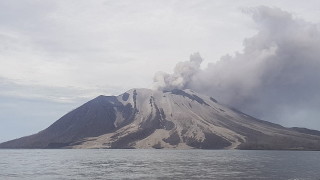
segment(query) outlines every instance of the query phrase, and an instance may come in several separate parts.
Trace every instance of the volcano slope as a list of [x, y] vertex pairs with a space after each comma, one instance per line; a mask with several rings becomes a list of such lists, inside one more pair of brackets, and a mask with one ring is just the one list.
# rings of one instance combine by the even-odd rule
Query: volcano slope
[[132, 89], [118, 96], [99, 96], [65, 115], [58, 120], [46, 129], [36, 134], [9, 141], [0, 144], [0, 148], [147, 148], [198, 149], [248, 149], [281, 150], [320, 150], [320, 132], [303, 128], [288, 128], [272, 123], [260, 120], [233, 109], [227, 107], [218, 103], [214, 98], [199, 94], [190, 90], [155, 91], [148, 89]]

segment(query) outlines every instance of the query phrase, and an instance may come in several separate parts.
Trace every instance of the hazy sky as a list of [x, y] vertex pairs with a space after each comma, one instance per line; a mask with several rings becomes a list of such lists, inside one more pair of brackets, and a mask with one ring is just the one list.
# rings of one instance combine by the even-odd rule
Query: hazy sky
[[[251, 15], [249, 11], [263, 5], [272, 8], [279, 8], [279, 12], [285, 11], [295, 19], [302, 19], [308, 25], [312, 24], [317, 28], [320, 21], [320, 1], [314, 0], [304, 1], [282, 0], [226, 0], [216, 1], [206, 0], [192, 1], [185, 0], [181, 1], [161, 0], [157, 1], [131, 0], [95, 0], [89, 1], [76, 0], [72, 1], [58, 0], [1, 0], [0, 6], [0, 142], [37, 132], [45, 128], [66, 113], [92, 98], [101, 94], [110, 95], [117, 95], [131, 88], [152, 87], [154, 74], [159, 71], [172, 73], [176, 64], [181, 61], [186, 61], [192, 53], [199, 52], [204, 60], [199, 68], [205, 72], [210, 71], [210, 65], [218, 61], [228, 53], [233, 60], [246, 55], [245, 49], [250, 49], [248, 45], [243, 43], [245, 39], [251, 39], [252, 45], [255, 39], [260, 40], [264, 38], [258, 35], [264, 27], [259, 27], [259, 21], [264, 21]], [[305, 120], [279, 121], [282, 125], [291, 126], [302, 126], [320, 129], [320, 122], [313, 120]]]

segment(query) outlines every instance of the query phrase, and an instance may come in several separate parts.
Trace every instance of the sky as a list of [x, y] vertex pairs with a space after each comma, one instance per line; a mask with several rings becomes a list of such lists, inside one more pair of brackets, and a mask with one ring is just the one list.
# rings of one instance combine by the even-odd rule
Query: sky
[[[91, 1], [79, 0], [2, 0], [0, 4], [0, 142], [39, 132], [68, 112], [98, 95], [118, 95], [132, 88], [189, 88], [205, 94], [213, 96], [221, 102], [262, 119], [288, 126], [299, 126], [320, 130], [320, 115], [317, 111], [320, 107], [320, 99], [316, 92], [320, 92], [319, 77], [319, 42], [320, 2], [316, 0], [301, 1], [287, 0], [225, 0], [221, 1], [201, 0], [157, 0], [152, 1], [142, 0], [95, 0]], [[179, 80], [180, 85], [172, 84], [168, 79]], [[189, 71], [185, 71], [183, 67], [189, 67]]]

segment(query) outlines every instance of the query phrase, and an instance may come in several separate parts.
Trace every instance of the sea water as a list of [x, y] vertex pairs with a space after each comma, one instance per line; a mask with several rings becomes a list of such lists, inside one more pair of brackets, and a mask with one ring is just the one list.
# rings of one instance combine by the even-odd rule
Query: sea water
[[151, 179], [221, 179], [225, 180], [232, 179], [287, 179], [294, 180], [303, 179], [308, 180], [320, 180], [320, 152], [312, 151], [253, 151], [231, 150], [168, 150], [144, 149], [140, 150], [136, 149], [109, 149], [77, 150], [68, 149], [54, 150], [6, 150], [2, 149], [0, 152], [0, 179], [38, 179], [40, 180], [47, 179]]

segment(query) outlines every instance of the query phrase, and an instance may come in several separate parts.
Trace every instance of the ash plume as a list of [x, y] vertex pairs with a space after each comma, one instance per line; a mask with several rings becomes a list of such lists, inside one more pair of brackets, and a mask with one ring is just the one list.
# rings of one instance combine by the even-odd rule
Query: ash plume
[[199, 72], [200, 68], [200, 64], [201, 64], [203, 60], [199, 53], [195, 53], [191, 55], [190, 56], [190, 60], [188, 61], [180, 62], [175, 66], [173, 74], [169, 74], [164, 72], [157, 72], [154, 77], [154, 85], [156, 89], [165, 90], [180, 89], [184, 89], [191, 80], [194, 75]]
[[163, 89], [181, 88], [182, 89], [188, 88], [208, 95], [213, 96], [221, 102], [259, 118], [279, 123], [288, 126], [302, 126], [316, 129], [320, 129], [320, 48], [320, 29], [318, 24], [314, 24], [294, 17], [291, 13], [282, 10], [278, 8], [272, 8], [263, 6], [245, 10], [244, 12], [252, 16], [257, 32], [253, 37], [247, 38], [243, 41], [244, 48], [242, 52], [236, 52], [234, 56], [226, 55], [215, 63], [211, 63], [204, 69], [200, 69], [201, 57], [197, 53], [198, 61], [191, 60], [177, 64], [173, 74], [160, 73], [156, 74], [154, 80], [158, 88]]

